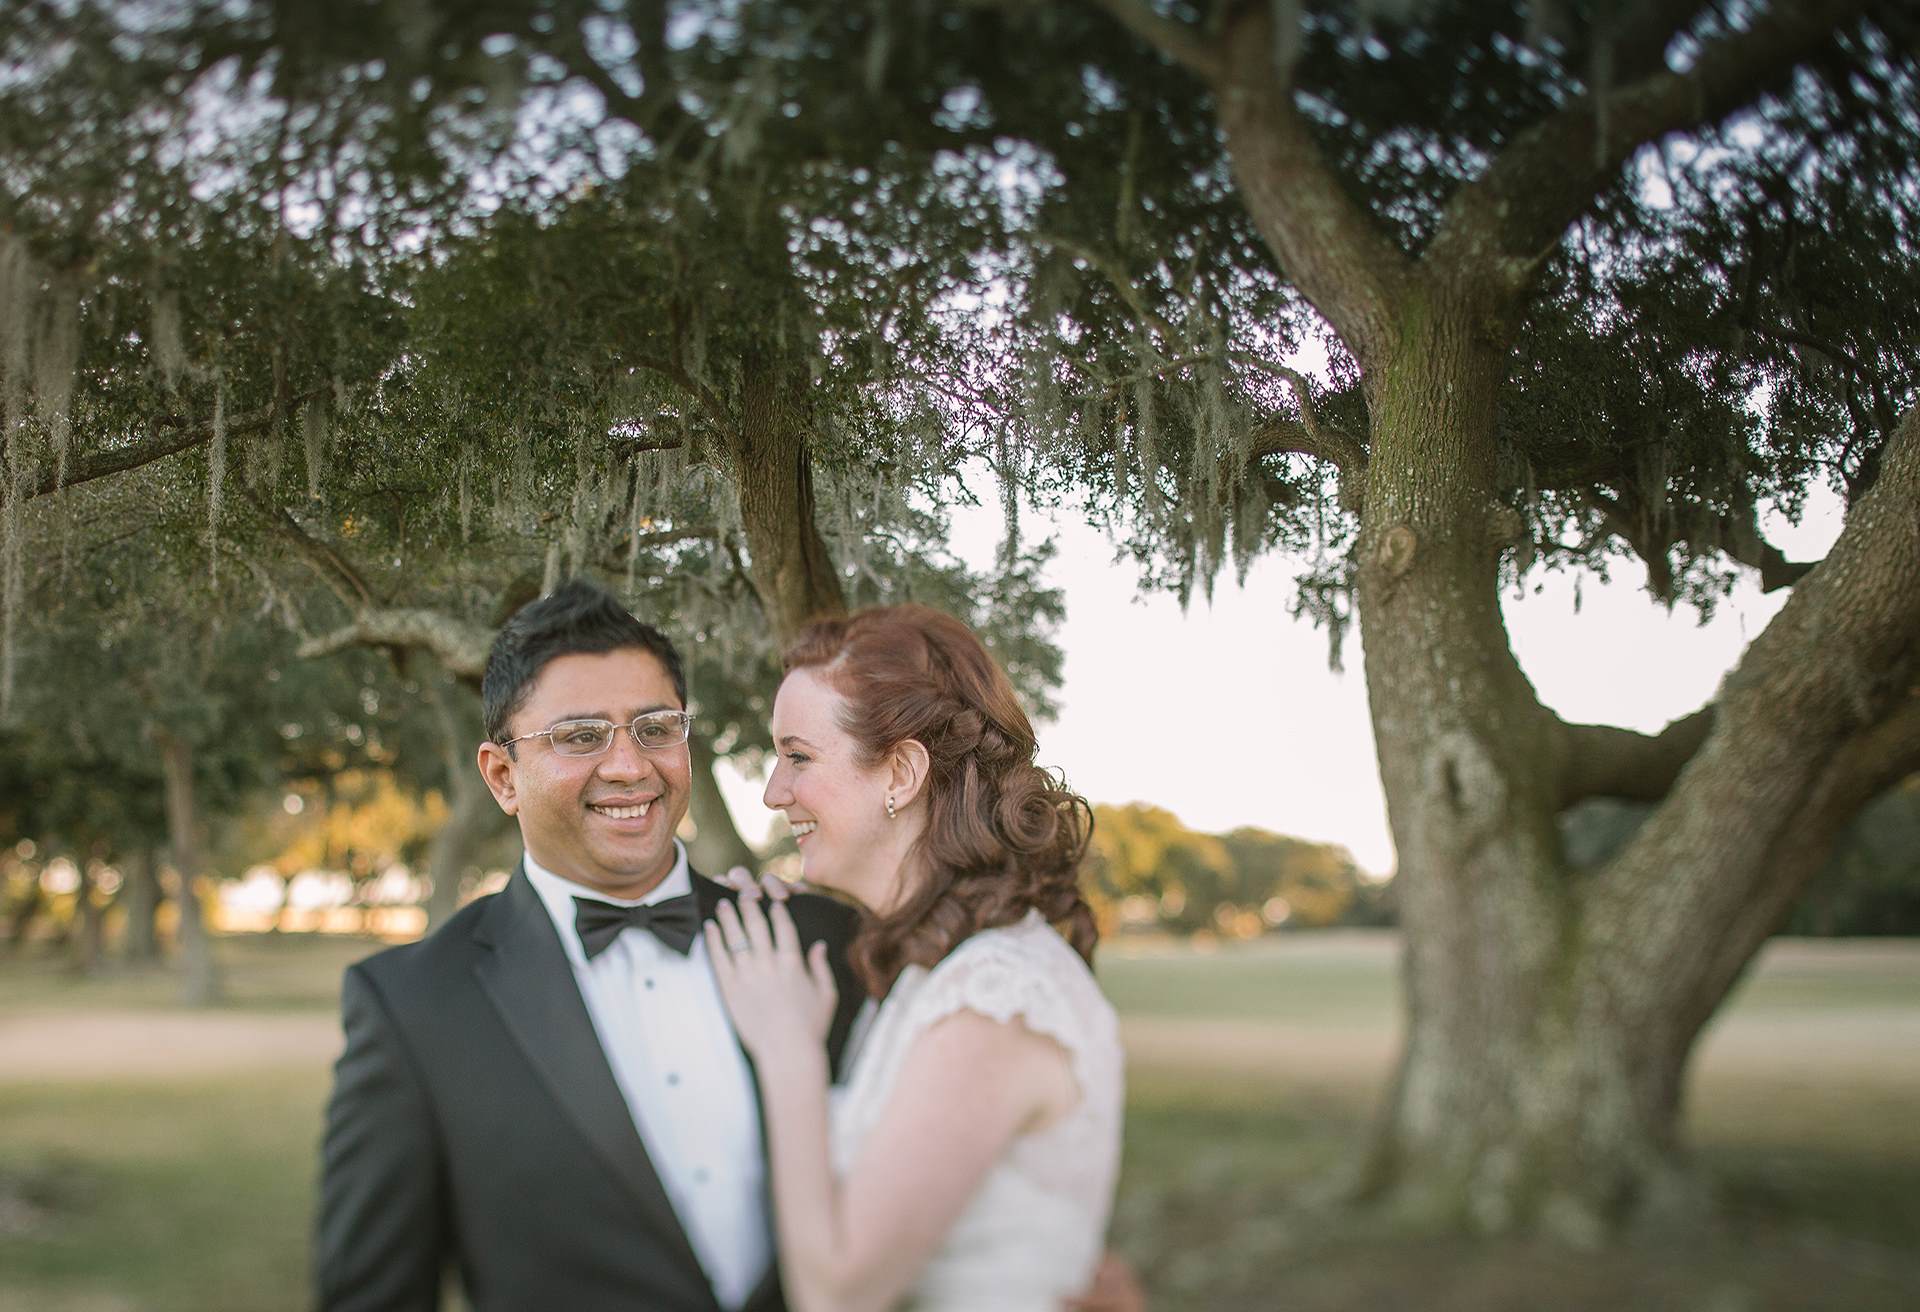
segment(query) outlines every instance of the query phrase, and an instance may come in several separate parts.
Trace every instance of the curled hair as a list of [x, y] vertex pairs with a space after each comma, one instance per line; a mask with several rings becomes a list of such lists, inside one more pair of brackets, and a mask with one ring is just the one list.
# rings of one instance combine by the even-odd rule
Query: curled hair
[[1094, 918], [1078, 887], [1078, 870], [1091, 834], [1091, 807], [1056, 773], [1035, 765], [1036, 736], [1008, 678], [967, 625], [932, 608], [908, 603], [815, 622], [784, 653], [784, 672], [814, 667], [847, 702], [841, 727], [853, 738], [868, 768], [910, 739], [926, 747], [931, 767], [925, 789], [929, 819], [914, 853], [923, 876], [896, 909], [867, 916], [851, 949], [851, 962], [871, 993], [880, 997], [909, 963], [930, 968], [967, 937], [982, 929], [1010, 925], [1037, 909], [1090, 964], [1097, 936]]

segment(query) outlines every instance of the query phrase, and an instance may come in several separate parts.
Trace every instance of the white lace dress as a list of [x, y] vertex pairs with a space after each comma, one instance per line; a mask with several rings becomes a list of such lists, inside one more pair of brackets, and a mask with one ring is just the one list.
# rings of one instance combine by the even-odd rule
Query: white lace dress
[[1056, 1040], [1069, 1054], [1082, 1097], [1075, 1108], [1056, 1122], [1016, 1140], [989, 1173], [910, 1292], [904, 1306], [918, 1312], [1056, 1312], [1062, 1299], [1085, 1290], [1101, 1254], [1119, 1165], [1123, 1086], [1122, 1057], [1115, 1014], [1079, 955], [1034, 911], [1016, 925], [983, 931], [965, 940], [930, 971], [913, 965], [904, 970], [860, 1039], [848, 1082], [834, 1092], [832, 1132], [833, 1166], [843, 1174], [851, 1170], [863, 1141], [879, 1120], [904, 1058], [917, 1037], [938, 1020], [966, 1009], [1003, 1022], [1018, 1018], [1031, 1030]]

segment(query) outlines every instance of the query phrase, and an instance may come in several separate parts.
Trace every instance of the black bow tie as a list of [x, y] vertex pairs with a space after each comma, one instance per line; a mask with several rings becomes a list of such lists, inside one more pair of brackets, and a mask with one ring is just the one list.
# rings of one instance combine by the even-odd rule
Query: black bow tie
[[668, 948], [683, 956], [688, 954], [699, 929], [699, 913], [695, 897], [690, 893], [656, 903], [629, 907], [578, 897], [572, 898], [577, 908], [575, 926], [586, 957], [590, 961], [612, 944], [622, 930], [630, 926], [648, 930]]

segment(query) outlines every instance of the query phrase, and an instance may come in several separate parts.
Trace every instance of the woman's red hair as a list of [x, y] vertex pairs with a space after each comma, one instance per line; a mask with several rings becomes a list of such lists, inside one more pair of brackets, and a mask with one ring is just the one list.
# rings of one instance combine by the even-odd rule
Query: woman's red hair
[[1018, 922], [1031, 908], [1039, 911], [1090, 964], [1097, 936], [1094, 918], [1078, 887], [1078, 870], [1092, 830], [1091, 808], [1055, 774], [1034, 764], [1037, 745], [1032, 726], [1005, 674], [966, 624], [929, 607], [907, 603], [816, 622], [805, 629], [784, 654], [784, 672], [814, 667], [847, 702], [842, 727], [856, 741], [865, 765], [873, 766], [904, 741], [916, 740], [927, 749], [932, 767], [925, 788], [929, 818], [917, 851], [920, 879], [900, 906], [883, 915], [868, 915], [851, 949], [851, 962], [872, 995], [882, 996], [908, 963], [930, 968], [973, 932]]

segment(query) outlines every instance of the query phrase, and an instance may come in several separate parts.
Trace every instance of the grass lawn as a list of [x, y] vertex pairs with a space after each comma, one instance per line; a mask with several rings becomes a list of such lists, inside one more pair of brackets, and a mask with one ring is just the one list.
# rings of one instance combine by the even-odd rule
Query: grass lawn
[[[1727, 1218], [1712, 1230], [1621, 1252], [1584, 1255], [1532, 1244], [1399, 1241], [1344, 1225], [1329, 1194], [1374, 1105], [1395, 1039], [1394, 941], [1379, 934], [1286, 937], [1212, 952], [1122, 944], [1103, 954], [1100, 973], [1123, 1015], [1131, 1055], [1127, 1156], [1113, 1239], [1144, 1271], [1156, 1312], [1250, 1309], [1693, 1309], [1909, 1308], [1920, 1304], [1920, 943], [1776, 943], [1705, 1041], [1690, 1100], [1692, 1141], [1723, 1182]], [[178, 1011], [169, 978], [127, 974], [80, 982], [41, 962], [0, 963], [0, 1312], [267, 1312], [306, 1306], [307, 1235], [320, 1109], [337, 1038], [328, 1020], [341, 966], [377, 945], [335, 938], [257, 936], [221, 940], [234, 1002], [209, 1014]]]

